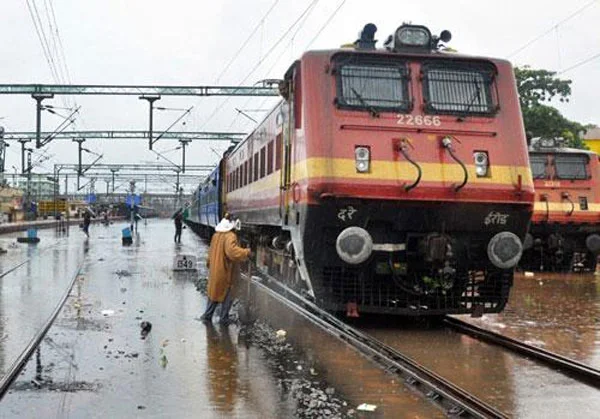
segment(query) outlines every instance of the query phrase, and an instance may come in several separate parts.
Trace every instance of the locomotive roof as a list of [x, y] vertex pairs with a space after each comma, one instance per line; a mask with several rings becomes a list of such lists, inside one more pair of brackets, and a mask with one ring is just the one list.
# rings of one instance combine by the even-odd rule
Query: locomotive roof
[[302, 56], [321, 55], [332, 56], [339, 53], [354, 53], [363, 55], [381, 56], [407, 58], [447, 59], [456, 60], [483, 61], [489, 61], [497, 63], [511, 64], [508, 60], [501, 58], [497, 58], [471, 55], [454, 52], [434, 50], [430, 51], [414, 52], [407, 51], [397, 52], [381, 49], [371, 50], [367, 49], [345, 48], [338, 48], [340, 49], [322, 50], [314, 50], [306, 51]]
[[575, 154], [584, 154], [597, 156], [598, 154], [592, 151], [588, 150], [572, 148], [564, 147], [555, 147], [539, 148], [529, 147], [529, 153], [552, 153]]

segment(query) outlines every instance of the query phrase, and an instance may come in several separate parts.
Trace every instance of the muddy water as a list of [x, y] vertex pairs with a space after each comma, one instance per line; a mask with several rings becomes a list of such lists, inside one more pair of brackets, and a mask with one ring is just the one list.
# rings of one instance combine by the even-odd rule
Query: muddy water
[[398, 349], [444, 377], [476, 395], [497, 408], [513, 416], [529, 418], [542, 417], [571, 417], [575, 411], [579, 417], [594, 417], [600, 409], [600, 391], [583, 384], [498, 348], [446, 329], [428, 329], [415, 327], [379, 326], [363, 326], [365, 331], [391, 346]]
[[[271, 418], [293, 417], [294, 411], [287, 400], [282, 400], [280, 391], [265, 359], [257, 349], [238, 344], [237, 328], [203, 324], [193, 319], [204, 310], [205, 298], [196, 290], [192, 280], [205, 272], [191, 274], [172, 272], [173, 258], [177, 253], [195, 254], [201, 259], [205, 258], [206, 246], [185, 229], [180, 247], [173, 243], [174, 228], [171, 221], [150, 220], [147, 226], [140, 225], [139, 235], [131, 247], [121, 246], [119, 225], [94, 228], [86, 246], [76, 234], [69, 239], [81, 254], [86, 249], [84, 270], [56, 323], [50, 330], [37, 355], [31, 359], [25, 370], [2, 401], [0, 417], [53, 417], [64, 418], [95, 417], [128, 418], [132, 417]], [[47, 295], [37, 294], [37, 301], [18, 299], [23, 296], [13, 292], [14, 304], [34, 318], [45, 317], [38, 303], [44, 299], [55, 304], [57, 297], [46, 286]], [[61, 258], [45, 266], [47, 277], [71, 265]], [[140, 321], [150, 321], [153, 327], [144, 340], [141, 336]], [[55, 286], [60, 294], [67, 283], [56, 282]], [[35, 283], [35, 275], [31, 275], [32, 287]]]
[[555, 274], [535, 273], [533, 277], [521, 275], [516, 276], [508, 305], [503, 313], [485, 316], [480, 319], [471, 319], [465, 315], [459, 317], [476, 325], [578, 360], [600, 369], [600, 277], [588, 274]]
[[377, 411], [365, 415], [370, 418], [425, 418], [444, 417], [443, 412], [412, 391], [395, 377], [384, 372], [372, 362], [360, 355], [352, 348], [323, 331], [316, 328], [308, 322], [291, 311], [278, 302], [256, 290], [253, 297], [255, 314], [269, 321], [272, 326], [287, 331], [287, 339], [307, 354], [309, 361], [304, 367], [314, 370], [315, 379], [324, 380], [355, 406], [365, 403], [377, 405]]

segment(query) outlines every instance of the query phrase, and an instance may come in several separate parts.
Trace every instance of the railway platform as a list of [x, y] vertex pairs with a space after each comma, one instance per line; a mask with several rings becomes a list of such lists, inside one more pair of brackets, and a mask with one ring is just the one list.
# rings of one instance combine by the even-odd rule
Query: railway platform
[[[9, 222], [0, 224], [0, 235], [22, 231], [32, 228], [39, 229], [51, 229], [57, 227], [57, 220], [51, 218], [38, 220], [28, 221]], [[70, 218], [67, 223], [71, 226], [76, 226], [82, 222], [82, 218]], [[109, 221], [113, 222], [123, 220], [123, 217], [111, 217]], [[99, 223], [101, 222], [100, 218], [94, 218], [91, 223]], [[67, 222], [67, 220], [62, 220], [63, 224]]]

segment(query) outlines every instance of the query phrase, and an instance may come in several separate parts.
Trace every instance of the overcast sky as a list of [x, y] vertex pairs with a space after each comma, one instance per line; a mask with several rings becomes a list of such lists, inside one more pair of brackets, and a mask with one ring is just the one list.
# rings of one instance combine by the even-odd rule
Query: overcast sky
[[[450, 1], [324, 0], [2, 0], [0, 83], [140, 84], [145, 85], [224, 85], [253, 84], [262, 79], [281, 78], [288, 67], [305, 49], [329, 49], [354, 41], [364, 23], [373, 22], [378, 26], [377, 39], [382, 41], [404, 21], [427, 25], [435, 34], [446, 28], [454, 35], [449, 45], [463, 53], [508, 58], [515, 64], [566, 72], [560, 76], [573, 80], [572, 100], [559, 108], [567, 117], [583, 123], [600, 123], [596, 105], [600, 96], [600, 57], [574, 68], [570, 68], [600, 53], [600, 34], [595, 26], [600, 19], [600, 4], [586, 0], [551, 2], [544, 0], [515, 1], [457, 0]], [[252, 98], [181, 98], [165, 97], [156, 104], [163, 107], [186, 108], [194, 105], [193, 113], [173, 130], [249, 131], [255, 125], [233, 109], [268, 109], [276, 99]], [[77, 104], [82, 107], [75, 130], [147, 130], [147, 104], [136, 97], [60, 97], [44, 102], [60, 106]], [[86, 143], [87, 148], [104, 154], [104, 163], [160, 162], [143, 141], [105, 142], [93, 140]], [[28, 96], [0, 96], [0, 123], [9, 131], [35, 131], [34, 101]], [[209, 164], [215, 162], [218, 154], [226, 148], [225, 143], [196, 143], [188, 149], [187, 164]], [[54, 141], [47, 151], [52, 157], [35, 171], [51, 171], [55, 162], [76, 162], [76, 144]], [[32, 14], [41, 20], [60, 79], [53, 76], [34, 25]], [[156, 131], [166, 128], [181, 114], [177, 111], [156, 111]], [[11, 173], [13, 165], [20, 169], [20, 153], [18, 143], [8, 149], [6, 170]], [[63, 120], [59, 117], [44, 112], [43, 130], [51, 131]], [[160, 140], [155, 147], [159, 150], [173, 149], [178, 143]], [[270, 9], [271, 11], [239, 54], [234, 55]], [[56, 28], [60, 35], [69, 79], [65, 73]], [[164, 153], [168, 158], [180, 162], [179, 150]], [[260, 118], [260, 112], [248, 112], [255, 118]], [[289, 32], [275, 48], [276, 41]], [[208, 118], [218, 106], [220, 111]]]

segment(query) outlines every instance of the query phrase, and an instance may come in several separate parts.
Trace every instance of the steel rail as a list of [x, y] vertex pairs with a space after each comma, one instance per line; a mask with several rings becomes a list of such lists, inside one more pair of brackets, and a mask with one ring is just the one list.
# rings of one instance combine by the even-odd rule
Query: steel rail
[[0, 380], [0, 400], [2, 399], [14, 381], [18, 376], [40, 344], [57, 317], [68, 298], [75, 283], [85, 262], [85, 257], [78, 266], [65, 292], [59, 301], [59, 302], [44, 324], [21, 353], [17, 359], [11, 366], [6, 373]]
[[0, 278], [3, 278], [9, 274], [13, 272], [22, 266], [28, 263], [36, 257], [50, 249], [51, 249], [63, 242], [64, 238], [60, 238], [62, 239], [59, 239], [54, 243], [45, 248], [41, 249], [37, 254], [27, 258], [26, 259], [7, 269], [0, 272]]
[[459, 332], [470, 335], [478, 339], [500, 346], [558, 369], [565, 374], [598, 388], [600, 388], [600, 370], [595, 369], [590, 366], [572, 359], [541, 348], [526, 344], [517, 340], [478, 327], [453, 317], [447, 316], [444, 320], [445, 324]]
[[[385, 368], [388, 372], [403, 376], [410, 387], [420, 392], [443, 408], [449, 416], [484, 418], [507, 418], [508, 416], [485, 402], [391, 347], [363, 333], [344, 323], [332, 315], [326, 312], [294, 291], [288, 288], [269, 275], [261, 272], [258, 277], [252, 276], [251, 281], [257, 286], [333, 336], [345, 342], [372, 360]], [[270, 285], [265, 285], [260, 279], [261, 275]], [[283, 291], [279, 292], [271, 287], [275, 285]]]

